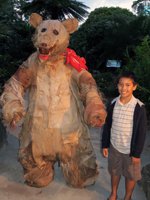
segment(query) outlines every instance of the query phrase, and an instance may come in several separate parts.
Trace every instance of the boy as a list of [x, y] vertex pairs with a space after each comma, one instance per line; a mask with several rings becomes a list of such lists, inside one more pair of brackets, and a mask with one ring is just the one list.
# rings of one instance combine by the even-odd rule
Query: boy
[[[114, 99], [109, 107], [108, 113], [102, 136], [102, 152], [104, 157], [108, 157], [108, 170], [111, 176], [111, 193], [108, 200], [117, 200], [117, 191], [121, 175], [125, 176], [125, 188], [126, 192], [125, 193], [124, 200], [131, 200], [131, 198], [136, 182], [141, 179], [141, 166], [140, 155], [143, 149], [146, 133], [146, 113], [145, 109], [144, 104], [133, 96], [133, 91], [135, 91], [137, 87], [137, 84], [135, 76], [133, 72], [124, 72], [119, 76], [117, 85], [120, 96]], [[107, 151], [109, 147], [109, 152]]]

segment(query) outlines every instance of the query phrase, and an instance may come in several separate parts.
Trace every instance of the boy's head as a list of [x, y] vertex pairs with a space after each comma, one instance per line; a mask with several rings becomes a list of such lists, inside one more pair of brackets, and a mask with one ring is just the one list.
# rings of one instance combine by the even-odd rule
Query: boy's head
[[132, 72], [127, 71], [123, 72], [118, 78], [117, 85], [118, 86], [118, 90], [122, 98], [130, 99], [133, 93], [133, 91], [135, 91], [137, 87], [137, 82], [135, 74]]
[[117, 80], [117, 84], [118, 84], [120, 79], [123, 78], [128, 78], [132, 80], [133, 84], [137, 85], [137, 79], [134, 73], [130, 71], [125, 71], [123, 72], [119, 75], [119, 76]]

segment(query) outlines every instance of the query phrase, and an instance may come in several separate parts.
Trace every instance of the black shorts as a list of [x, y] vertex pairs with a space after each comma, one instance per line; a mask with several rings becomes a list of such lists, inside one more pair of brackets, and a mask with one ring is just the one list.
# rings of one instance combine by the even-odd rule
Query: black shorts
[[125, 154], [121, 153], [118, 151], [111, 145], [110, 147], [108, 159], [108, 170], [111, 175], [115, 175], [118, 176], [122, 175], [128, 179], [136, 181], [141, 179], [141, 162], [134, 164], [132, 163], [131, 158], [129, 155], [130, 154]]

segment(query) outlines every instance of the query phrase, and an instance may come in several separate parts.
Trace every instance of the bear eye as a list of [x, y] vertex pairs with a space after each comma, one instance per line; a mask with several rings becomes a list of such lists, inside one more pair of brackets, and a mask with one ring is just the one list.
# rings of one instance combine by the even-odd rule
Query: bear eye
[[46, 28], [42, 28], [41, 32], [46, 32], [47, 29]]
[[53, 32], [56, 36], [57, 35], [60, 33], [55, 29], [54, 28]]

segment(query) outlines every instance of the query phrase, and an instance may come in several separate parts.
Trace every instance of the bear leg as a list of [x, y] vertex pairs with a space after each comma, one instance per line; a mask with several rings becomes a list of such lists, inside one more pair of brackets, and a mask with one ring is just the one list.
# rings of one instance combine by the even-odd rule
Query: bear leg
[[24, 170], [24, 175], [25, 183], [29, 185], [29, 186], [38, 187], [44, 187], [46, 186], [53, 180], [54, 176], [54, 167], [53, 169], [54, 162], [49, 161], [45, 161], [45, 165], [40, 168], [39, 168], [35, 162], [31, 153], [31, 143], [27, 148], [19, 150], [19, 161], [22, 165]]
[[64, 146], [64, 148], [63, 152], [61, 156], [61, 167], [67, 184], [73, 187], [77, 188], [81, 188], [94, 184], [98, 175], [98, 171], [96, 161], [95, 155], [92, 150], [88, 151], [83, 151], [83, 149], [78, 146], [80, 145], [70, 145], [68, 144]]

